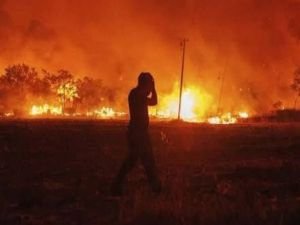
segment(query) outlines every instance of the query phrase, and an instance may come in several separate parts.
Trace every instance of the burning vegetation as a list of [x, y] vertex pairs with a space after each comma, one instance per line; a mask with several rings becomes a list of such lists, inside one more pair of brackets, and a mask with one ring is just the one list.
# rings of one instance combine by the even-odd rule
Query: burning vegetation
[[[108, 87], [103, 84], [102, 80], [89, 77], [77, 78], [66, 70], [60, 70], [55, 73], [51, 73], [45, 70], [38, 71], [34, 68], [24, 64], [16, 64], [6, 68], [4, 72], [0, 77], [0, 98], [1, 102], [0, 107], [2, 117], [10, 117], [14, 116], [21, 117], [60, 117], [64, 116], [89, 117], [105, 119], [127, 118], [127, 109], [119, 104], [117, 104], [117, 100], [122, 98], [116, 95], [117, 91]], [[215, 96], [207, 90], [198, 86], [191, 86], [185, 85], [182, 94], [182, 105], [180, 113], [180, 118], [185, 121], [194, 122], [207, 122], [213, 124], [233, 124], [248, 119], [253, 112], [250, 112], [251, 106], [239, 105], [235, 106], [232, 110], [223, 110], [221, 106], [221, 96]], [[170, 120], [171, 119], [178, 119], [179, 87], [178, 83], [175, 83], [171, 91], [167, 93], [159, 93], [159, 102], [158, 106], [150, 109], [150, 114], [153, 118]], [[296, 96], [294, 106], [296, 111], [299, 92], [299, 68], [294, 73], [294, 79], [291, 85], [291, 90], [296, 90]], [[282, 102], [278, 101], [273, 104], [274, 110], [285, 110]]]
[[[76, 78], [69, 72], [65, 70], [60, 70], [56, 73], [51, 73], [45, 70], [40, 73], [34, 68], [23, 64], [17, 64], [6, 68], [4, 74], [0, 77], [1, 109], [1, 115], [6, 117], [15, 116], [21, 117], [70, 116], [93, 117], [105, 119], [125, 118], [127, 115], [124, 109], [117, 109], [115, 101], [115, 91], [103, 85], [102, 81], [87, 77], [80, 79]], [[180, 114], [181, 118], [186, 121], [197, 122], [207, 122], [215, 124], [223, 124], [236, 123], [238, 118], [244, 118], [248, 117], [248, 113], [244, 112], [227, 113], [212, 117], [208, 114], [213, 103], [213, 98], [206, 92], [194, 86], [184, 88], [182, 99], [182, 106]], [[171, 93], [160, 96], [160, 104], [155, 108], [151, 109], [150, 114], [154, 117], [160, 119], [176, 119], [178, 115], [178, 85], [175, 85]]]
[[[28, 117], [32, 118], [41, 117], [88, 117], [104, 119], [124, 119], [128, 117], [127, 112], [126, 98], [123, 99], [117, 91], [104, 85], [101, 79], [96, 79], [86, 76], [82, 78], [77, 78], [67, 70], [60, 70], [55, 73], [51, 73], [45, 70], [38, 71], [34, 68], [24, 64], [16, 64], [6, 68], [4, 72], [0, 77], [0, 112], [2, 117]], [[180, 112], [180, 118], [185, 121], [194, 122], [206, 122], [212, 124], [233, 124], [242, 121], [246, 121], [251, 116], [258, 113], [251, 110], [251, 105], [237, 105], [230, 110], [222, 109], [221, 96], [214, 96], [211, 91], [200, 86], [192, 85], [185, 85], [182, 94], [182, 106]], [[157, 107], [150, 107], [150, 114], [153, 118], [161, 120], [172, 120], [178, 118], [179, 100], [179, 86], [177, 82], [169, 92], [159, 92], [159, 103]], [[291, 85], [291, 90], [296, 90], [296, 97], [294, 105], [294, 110], [296, 110], [299, 93], [299, 68], [294, 73], [294, 79]], [[272, 105], [276, 111], [280, 111], [285, 110], [283, 103], [279, 101]], [[123, 105], [119, 104], [117, 100], [122, 100]]]
[[4, 74], [0, 77], [1, 109], [1, 114], [4, 116], [55, 116], [86, 115], [106, 118], [116, 114], [110, 107], [114, 101], [114, 91], [104, 86], [101, 80], [97, 80], [87, 77], [80, 79], [76, 79], [72, 74], [65, 70], [61, 70], [54, 74], [44, 70], [39, 74], [36, 69], [23, 64], [10, 66], [6, 68]]

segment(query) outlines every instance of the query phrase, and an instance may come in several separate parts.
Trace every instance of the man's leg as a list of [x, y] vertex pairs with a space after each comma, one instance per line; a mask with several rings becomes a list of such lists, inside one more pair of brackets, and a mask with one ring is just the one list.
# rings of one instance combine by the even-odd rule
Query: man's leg
[[141, 160], [145, 169], [145, 170], [149, 183], [150, 184], [153, 191], [159, 193], [161, 190], [161, 183], [158, 176], [154, 158], [153, 151], [150, 139], [151, 138], [147, 135], [145, 135], [144, 139], [143, 137], [140, 143], [140, 152]]
[[136, 163], [139, 157], [138, 151], [137, 147], [133, 141], [129, 138], [128, 141], [128, 147], [129, 152], [120, 169], [112, 185], [112, 190], [113, 194], [119, 195], [122, 194], [122, 187], [125, 179], [128, 173], [132, 170]]

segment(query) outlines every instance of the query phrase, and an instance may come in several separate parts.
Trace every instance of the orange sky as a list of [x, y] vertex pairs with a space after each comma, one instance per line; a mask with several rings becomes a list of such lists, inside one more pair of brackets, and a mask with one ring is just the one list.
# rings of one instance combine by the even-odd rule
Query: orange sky
[[102, 78], [107, 85], [128, 88], [135, 84], [136, 75], [141, 71], [150, 71], [156, 76], [158, 87], [161, 92], [166, 92], [172, 88], [180, 73], [180, 51], [179, 40], [183, 37], [189, 38], [187, 49], [186, 84], [200, 85], [213, 95], [217, 95], [220, 85], [219, 75], [225, 73], [224, 102], [231, 108], [237, 103], [250, 105], [256, 110], [266, 110], [276, 101], [281, 100], [287, 105], [292, 105], [293, 95], [289, 88], [293, 72], [300, 63], [300, 0], [164, 0], [131, 0], [115, 1], [91, 0], [87, 1], [79, 0], [0, 0], [0, 62], [1, 72], [7, 64], [23, 62], [53, 71], [64, 68], [79, 76], [86, 75]]

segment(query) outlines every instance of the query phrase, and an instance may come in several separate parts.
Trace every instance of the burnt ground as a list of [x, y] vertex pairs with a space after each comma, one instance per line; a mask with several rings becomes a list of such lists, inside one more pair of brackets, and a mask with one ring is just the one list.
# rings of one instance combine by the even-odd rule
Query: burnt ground
[[300, 224], [300, 123], [249, 124], [220, 126], [167, 123], [154, 123], [150, 129], [161, 179], [163, 183], [163, 193], [159, 195], [151, 193], [144, 175], [143, 167], [139, 166], [129, 175], [123, 198], [114, 198], [109, 196], [109, 186], [113, 177], [116, 173], [126, 152], [126, 126], [125, 122], [62, 120], [18, 120], [18, 121], [0, 121], [0, 224], [6, 225], [15, 224], [30, 224], [34, 225], [47, 224], [89, 225], [106, 224], [196, 224], [219, 225], [223, 224], [242, 225], [254, 224], [275, 225], [283, 225]]

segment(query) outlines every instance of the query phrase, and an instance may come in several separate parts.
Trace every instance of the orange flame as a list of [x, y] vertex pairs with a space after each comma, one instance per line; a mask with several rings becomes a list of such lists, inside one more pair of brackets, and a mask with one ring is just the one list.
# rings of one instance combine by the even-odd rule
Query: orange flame
[[46, 104], [42, 105], [33, 105], [30, 110], [29, 115], [33, 116], [46, 115], [62, 115], [62, 108], [60, 105], [59, 107]]
[[[202, 122], [209, 108], [212, 103], [212, 98], [209, 94], [202, 90], [195, 87], [191, 86], [184, 89], [182, 96], [182, 103], [180, 113], [180, 118], [185, 121], [198, 122]], [[178, 90], [174, 89], [170, 95], [160, 96], [160, 102], [158, 106], [155, 110], [150, 110], [150, 114], [159, 118], [166, 118], [173, 119], [177, 118], [178, 114], [178, 110], [179, 97]]]

